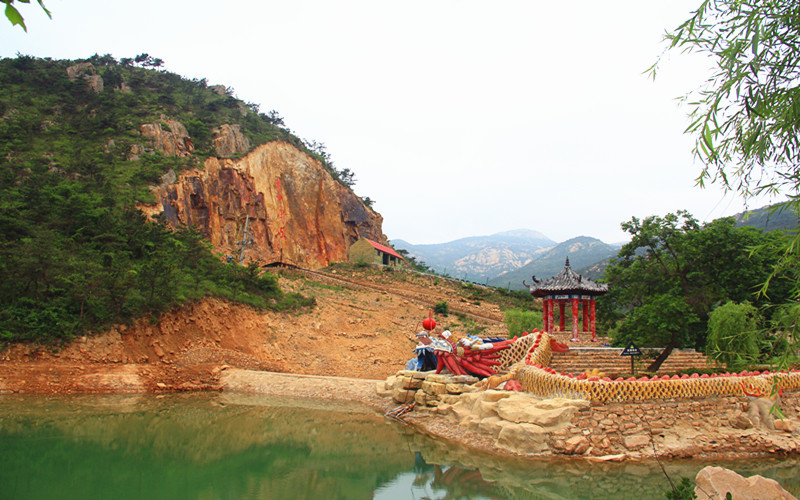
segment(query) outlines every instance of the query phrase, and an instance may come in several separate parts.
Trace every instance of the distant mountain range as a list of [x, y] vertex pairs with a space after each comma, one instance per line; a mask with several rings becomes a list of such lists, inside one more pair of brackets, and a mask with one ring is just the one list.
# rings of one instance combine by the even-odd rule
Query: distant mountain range
[[[564, 268], [565, 257], [569, 257], [571, 267], [588, 278], [595, 280], [602, 278], [605, 269], [618, 252], [623, 244], [608, 244], [590, 236], [581, 236], [558, 243], [539, 232], [527, 229], [521, 229], [485, 236], [468, 237], [445, 243], [415, 245], [400, 239], [390, 240], [394, 248], [407, 250], [409, 254], [438, 272], [455, 278], [494, 286], [523, 289], [522, 280], [530, 282], [532, 276], [542, 279], [548, 279]], [[770, 206], [734, 215], [738, 226], [750, 226], [765, 230], [789, 229], [798, 227], [798, 217], [789, 211], [773, 212]]]
[[[555, 275], [564, 268], [566, 258], [569, 258], [570, 266], [579, 273], [586, 274], [584, 268], [588, 268], [600, 262], [607, 262], [618, 253], [620, 247], [607, 244], [596, 238], [584, 236], [579, 236], [558, 244], [541, 253], [533, 260], [520, 268], [505, 272], [489, 280], [489, 286], [508, 287], [512, 289], [521, 289], [523, 280], [530, 283], [533, 275], [538, 279], [548, 279]], [[598, 276], [586, 276], [596, 279], [602, 276], [602, 269]]]
[[483, 283], [505, 272], [523, 267], [549, 248], [553, 247], [557, 243], [537, 231], [521, 229], [484, 236], [468, 237], [445, 243], [415, 245], [400, 239], [389, 241], [394, 248], [407, 250], [410, 255], [424, 262], [437, 272], [461, 279]]
[[390, 240], [393, 247], [406, 250], [412, 256], [424, 262], [437, 272], [468, 281], [517, 289], [523, 288], [522, 280], [531, 280], [531, 275], [548, 278], [554, 275], [564, 267], [565, 257], [569, 256], [573, 268], [587, 267], [600, 261], [607, 261], [618, 252], [619, 246], [611, 246], [595, 238], [582, 236], [560, 243], [554, 241], [537, 231], [522, 229], [488, 235], [464, 238], [447, 243], [414, 245], [402, 240]]

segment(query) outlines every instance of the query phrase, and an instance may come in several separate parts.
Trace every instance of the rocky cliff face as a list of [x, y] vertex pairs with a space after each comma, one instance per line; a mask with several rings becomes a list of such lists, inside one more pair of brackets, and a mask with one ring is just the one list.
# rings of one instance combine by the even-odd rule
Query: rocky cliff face
[[[163, 214], [170, 223], [197, 226], [217, 249], [238, 258], [241, 252], [246, 261], [255, 260], [265, 264], [280, 261], [308, 268], [321, 268], [333, 262], [346, 261], [349, 247], [361, 236], [386, 243], [382, 230], [382, 217], [365, 206], [357, 196], [330, 176], [319, 162], [287, 143], [273, 142], [259, 146], [241, 159], [208, 158], [202, 168], [182, 172], [175, 182], [154, 188], [159, 203], [142, 209], [149, 214]], [[242, 248], [246, 225], [247, 231], [246, 245]]]
[[239, 153], [246, 153], [250, 148], [250, 142], [246, 136], [241, 132], [239, 125], [222, 124], [221, 126], [212, 129], [213, 138], [212, 140], [217, 156], [224, 157], [229, 157]]
[[146, 141], [146, 145], [141, 151], [158, 151], [165, 155], [174, 156], [187, 156], [194, 151], [194, 145], [184, 125], [174, 119], [170, 119], [163, 115], [160, 117], [167, 129], [162, 128], [162, 123], [150, 123], [142, 124], [139, 131]]

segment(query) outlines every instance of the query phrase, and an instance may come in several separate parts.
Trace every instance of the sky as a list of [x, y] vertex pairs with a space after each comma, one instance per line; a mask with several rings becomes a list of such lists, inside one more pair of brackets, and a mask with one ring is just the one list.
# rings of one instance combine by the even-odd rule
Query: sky
[[[355, 193], [375, 200], [374, 209], [383, 215], [385, 235], [415, 244], [436, 243], [523, 228], [535, 230], [558, 242], [577, 236], [593, 236], [611, 244], [628, 240], [621, 222], [686, 209], [702, 222], [743, 211], [742, 199], [715, 186], [695, 187], [700, 165], [692, 155], [693, 139], [685, 133], [688, 109], [676, 99], [699, 87], [709, 73], [709, 62], [697, 54], [668, 53], [662, 58], [655, 80], [644, 73], [664, 52], [663, 34], [687, 19], [701, 0], [634, 0], [547, 2], [528, 0], [436, 0], [393, 2], [378, 0], [320, 0], [212, 2], [207, 0], [133, 1], [44, 0], [53, 17], [50, 21], [36, 3], [18, 5], [29, 31], [0, 22], [0, 57], [14, 57], [17, 53], [57, 59], [78, 59], [108, 53], [119, 59], [145, 53], [164, 60], [167, 71], [232, 87], [237, 98], [260, 105], [261, 111], [277, 110], [298, 137], [324, 143], [337, 168], [355, 171]], [[774, 200], [749, 200], [747, 207], [756, 209]]]

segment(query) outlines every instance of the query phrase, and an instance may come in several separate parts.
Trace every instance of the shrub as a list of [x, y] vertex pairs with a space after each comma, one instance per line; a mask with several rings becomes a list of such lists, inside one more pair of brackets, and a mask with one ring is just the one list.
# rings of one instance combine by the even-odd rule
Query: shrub
[[706, 354], [711, 358], [726, 364], [729, 369], [738, 369], [757, 362], [760, 353], [758, 336], [760, 331], [761, 317], [757, 309], [747, 301], [740, 304], [731, 301], [713, 310], [709, 316]]
[[691, 479], [684, 477], [677, 486], [673, 485], [672, 489], [665, 492], [665, 497], [669, 500], [692, 500], [698, 498], [694, 490], [695, 486]]
[[541, 313], [534, 311], [518, 309], [509, 309], [504, 312], [504, 316], [506, 327], [508, 328], [510, 337], [542, 327], [542, 320]]
[[449, 314], [449, 306], [446, 300], [442, 302], [436, 303], [434, 306], [434, 313], [437, 314], [441, 315], [446, 316]]

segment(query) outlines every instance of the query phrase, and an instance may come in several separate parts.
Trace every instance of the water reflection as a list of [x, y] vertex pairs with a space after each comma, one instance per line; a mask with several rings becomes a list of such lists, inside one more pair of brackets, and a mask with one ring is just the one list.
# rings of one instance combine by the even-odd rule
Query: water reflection
[[[484, 454], [423, 436], [362, 406], [293, 399], [211, 393], [157, 397], [147, 396], [0, 397], [0, 498], [190, 498], [194, 499], [303, 498], [419, 498], [661, 498], [668, 484], [656, 464], [592, 464], [551, 460], [538, 462], [518, 461]], [[758, 473], [775, 478], [796, 495], [800, 489], [800, 468], [796, 462], [774, 461], [731, 467], [747, 474]], [[666, 464], [672, 477], [693, 476], [705, 464], [687, 462]]]

